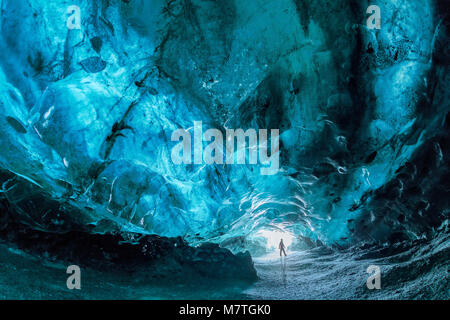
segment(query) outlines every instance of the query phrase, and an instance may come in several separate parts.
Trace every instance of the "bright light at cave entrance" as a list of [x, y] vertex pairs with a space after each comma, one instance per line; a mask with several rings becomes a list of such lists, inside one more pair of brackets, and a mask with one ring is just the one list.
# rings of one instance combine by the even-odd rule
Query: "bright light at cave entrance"
[[278, 249], [279, 244], [281, 239], [283, 239], [283, 241], [287, 249], [292, 243], [294, 238], [294, 235], [288, 232], [277, 231], [271, 230], [262, 230], [257, 233], [257, 236], [261, 236], [265, 238], [266, 238], [267, 242], [266, 243], [266, 247], [269, 249]]

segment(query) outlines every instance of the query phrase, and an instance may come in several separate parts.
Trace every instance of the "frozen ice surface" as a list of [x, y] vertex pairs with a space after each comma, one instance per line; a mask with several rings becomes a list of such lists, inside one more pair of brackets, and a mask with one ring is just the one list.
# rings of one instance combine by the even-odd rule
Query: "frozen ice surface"
[[[370, 31], [365, 24], [366, 2], [277, 0], [236, 1], [165, 0], [101, 1], [74, 0], [81, 13], [80, 29], [68, 29], [67, 1], [5, 0], [1, 2], [0, 55], [0, 228], [6, 229], [11, 219], [37, 231], [65, 233], [75, 229], [95, 234], [130, 233], [184, 238], [191, 246], [211, 241], [237, 252], [248, 250], [256, 257], [268, 253], [266, 234], [284, 234], [292, 239], [292, 247], [302, 251], [314, 244], [344, 249], [365, 243], [381, 245], [432, 240], [449, 219], [449, 180], [448, 17], [443, 15], [443, 3], [436, 0], [371, 1], [382, 8], [382, 29]], [[280, 129], [280, 171], [274, 176], [260, 176], [260, 165], [175, 165], [171, 160], [171, 133], [179, 128], [192, 129], [195, 121], [202, 121], [204, 128]], [[444, 269], [428, 270], [430, 278]]]

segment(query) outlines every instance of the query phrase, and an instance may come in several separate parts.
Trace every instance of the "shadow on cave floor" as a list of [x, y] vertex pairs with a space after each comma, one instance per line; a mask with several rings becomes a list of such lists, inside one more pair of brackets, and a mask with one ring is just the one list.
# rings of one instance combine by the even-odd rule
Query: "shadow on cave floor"
[[169, 285], [168, 286], [151, 284], [132, 273], [116, 272], [108, 271], [104, 272], [90, 268], [81, 268], [81, 290], [67, 290], [66, 281], [69, 276], [66, 272], [68, 266], [59, 262], [52, 262], [42, 258], [37, 258], [20, 250], [13, 249], [6, 245], [0, 243], [0, 299], [21, 300], [112, 300], [123, 299], [128, 300], [191, 299], [243, 299], [241, 293], [246, 285], [238, 283], [234, 285], [222, 285], [213, 286], [209, 283], [200, 283]]
[[[304, 251], [289, 252], [283, 263], [277, 253], [253, 259], [259, 278], [253, 285], [226, 283], [217, 285], [205, 280], [190, 284], [160, 285], [151, 284], [136, 274], [110, 271], [104, 272], [90, 268], [83, 268], [81, 276], [82, 290], [68, 290], [66, 286], [66, 266], [58, 262], [52, 262], [44, 257], [38, 258], [0, 243], [0, 299], [112, 299], [218, 299], [371, 299], [449, 299], [448, 260], [450, 249], [447, 233], [431, 242], [402, 247], [401, 246], [352, 248], [337, 251], [324, 247], [319, 247]], [[365, 284], [369, 276], [366, 269], [371, 265], [378, 265], [381, 271], [381, 290], [369, 290]]]

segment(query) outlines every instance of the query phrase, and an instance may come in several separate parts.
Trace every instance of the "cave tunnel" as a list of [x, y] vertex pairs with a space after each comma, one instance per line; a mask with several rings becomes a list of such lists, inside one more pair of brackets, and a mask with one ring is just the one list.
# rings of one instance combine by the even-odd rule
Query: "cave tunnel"
[[[444, 1], [432, 0], [314, 0], [169, 0], [72, 0], [2, 0], [0, 23], [0, 248], [0, 299], [152, 299], [156, 298], [337, 299], [449, 299], [449, 132], [450, 128], [448, 14]], [[67, 266], [79, 265], [83, 273], [83, 291], [66, 289]], [[380, 267], [383, 290], [370, 290], [366, 284], [368, 266]], [[279, 243], [283, 239], [287, 256], [281, 257]]]

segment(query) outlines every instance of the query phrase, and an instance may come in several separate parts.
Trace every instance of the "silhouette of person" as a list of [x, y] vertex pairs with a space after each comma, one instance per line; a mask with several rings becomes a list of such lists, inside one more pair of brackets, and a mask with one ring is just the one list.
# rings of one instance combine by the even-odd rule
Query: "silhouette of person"
[[282, 238], [279, 245], [280, 253], [280, 257], [282, 257], [283, 252], [284, 254], [284, 256], [288, 256], [287, 255], [285, 251], [285, 246]]

